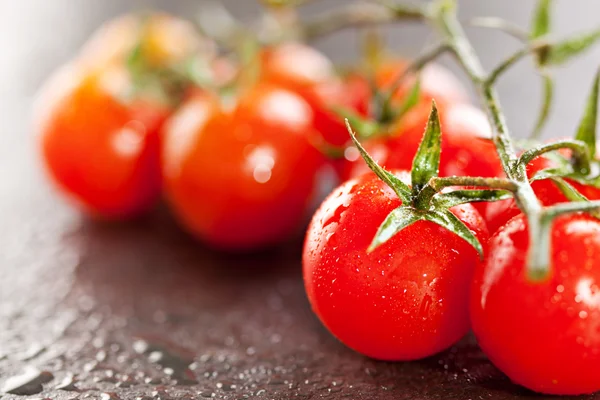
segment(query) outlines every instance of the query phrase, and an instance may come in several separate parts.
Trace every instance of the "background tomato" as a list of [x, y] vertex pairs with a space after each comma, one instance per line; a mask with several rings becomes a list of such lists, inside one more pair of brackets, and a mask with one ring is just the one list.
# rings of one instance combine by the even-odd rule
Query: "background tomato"
[[570, 395], [588, 393], [600, 390], [600, 288], [600, 271], [596, 267], [600, 262], [600, 222], [588, 215], [572, 215], [557, 219], [552, 229], [551, 262], [552, 274], [546, 281], [535, 283], [528, 281], [525, 269], [526, 256], [529, 249], [529, 238], [525, 218], [521, 216], [516, 217], [498, 231], [490, 241], [486, 261], [476, 272], [472, 287], [471, 314], [473, 329], [481, 347], [493, 363], [517, 383], [541, 393]]
[[122, 73], [112, 70], [93, 75], [76, 65], [69, 65], [58, 73], [46, 87], [38, 105], [37, 127], [40, 137], [42, 155], [48, 171], [60, 188], [68, 195], [73, 198], [89, 213], [106, 218], [117, 218], [134, 216], [146, 210], [153, 205], [159, 196], [160, 180], [159, 153], [160, 149], [159, 130], [169, 110], [165, 107], [153, 101], [135, 100], [127, 104], [117, 98], [110, 90], [121, 83]]
[[166, 126], [163, 171], [166, 183], [166, 192], [176, 216], [189, 231], [215, 246], [233, 250], [246, 250], [281, 242], [293, 234], [303, 218], [314, 188], [316, 175], [324, 161], [322, 156], [309, 142], [308, 138], [313, 129], [313, 115], [310, 108], [302, 98], [283, 88], [265, 84], [260, 84], [241, 96], [234, 110], [228, 111], [206, 96], [193, 98], [183, 105]]
[[[409, 226], [369, 254], [367, 249], [381, 224], [389, 213], [402, 203], [396, 194], [373, 174], [366, 174], [342, 184], [326, 199], [314, 216], [307, 234], [303, 255], [303, 266], [305, 286], [313, 310], [332, 334], [349, 347], [370, 357], [385, 360], [410, 360], [426, 357], [449, 347], [469, 330], [468, 306], [468, 290], [478, 255], [472, 247], [456, 235], [433, 223], [421, 221]], [[481, 241], [487, 241], [487, 230], [481, 217], [471, 205], [455, 207], [452, 211], [473, 230]]]
[[312, 108], [314, 115], [314, 125], [321, 138], [330, 145], [340, 146], [348, 142], [349, 138], [344, 121], [333, 108], [342, 107], [366, 116], [370, 94], [370, 89], [367, 81], [358, 75], [354, 74], [344, 77], [338, 77], [331, 61], [324, 55], [315, 49], [306, 45], [292, 42], [265, 49], [262, 54], [261, 79], [279, 85], [299, 94]]
[[[469, 99], [467, 92], [463, 86], [453, 73], [444, 67], [438, 64], [430, 63], [420, 71], [420, 90], [421, 102], [429, 106], [433, 98], [439, 103], [466, 103]], [[391, 88], [409, 66], [409, 61], [400, 59], [390, 59], [383, 63], [376, 72], [376, 83], [379, 88], [385, 90]], [[416, 81], [416, 75], [412, 74], [402, 81], [394, 96], [396, 101], [401, 102], [410, 92]]]
[[127, 14], [113, 19], [101, 26], [90, 38], [81, 50], [79, 60], [90, 68], [102, 68], [109, 64], [125, 62], [135, 48], [139, 47], [149, 65], [156, 67], [167, 67], [184, 62], [194, 55], [200, 54], [207, 59], [215, 59], [217, 50], [214, 43], [200, 35], [191, 22], [165, 13], [152, 13], [147, 15], [137, 14]]

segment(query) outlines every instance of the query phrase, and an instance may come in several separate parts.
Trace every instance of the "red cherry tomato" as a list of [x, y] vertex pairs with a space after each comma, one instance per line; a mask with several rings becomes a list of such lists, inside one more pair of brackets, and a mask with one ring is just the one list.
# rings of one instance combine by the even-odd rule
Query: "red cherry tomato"
[[[512, 218], [521, 213], [514, 200], [511, 199], [488, 204], [485, 210], [484, 216], [488, 224], [490, 232], [494, 232]], [[550, 180], [542, 180], [532, 182], [532, 187], [537, 197], [544, 206], [548, 206], [569, 201], [556, 185]], [[527, 167], [527, 173], [530, 178], [534, 176], [538, 171], [556, 166], [550, 159], [540, 156], [533, 160]], [[590, 200], [600, 200], [600, 189], [594, 187], [589, 185], [584, 185], [572, 180], [567, 179], [567, 182]]]
[[316, 174], [324, 162], [322, 155], [309, 143], [308, 137], [313, 129], [313, 115], [309, 106], [297, 95], [282, 88], [266, 84], [260, 84], [241, 97], [234, 110], [228, 111], [206, 96], [193, 98], [183, 105], [166, 126], [163, 171], [167, 196], [178, 219], [192, 233], [216, 247], [234, 250], [248, 250], [281, 242], [294, 233], [303, 217], [314, 188]]
[[540, 283], [533, 283], [527, 280], [525, 268], [526, 254], [530, 246], [525, 217], [519, 215], [497, 231], [490, 241], [486, 261], [476, 271], [471, 293], [471, 314], [473, 329], [481, 347], [493, 363], [515, 382], [537, 392], [551, 394], [572, 395], [590, 393], [600, 390], [600, 279], [600, 222], [587, 215], [572, 215], [557, 219], [552, 229], [551, 262], [552, 273], [548, 279]]
[[[502, 167], [491, 139], [491, 128], [483, 112], [473, 106], [466, 104], [446, 105], [440, 109], [440, 113], [442, 132], [442, 150], [440, 164], [440, 176], [472, 176], [495, 177], [504, 175]], [[419, 147], [428, 118], [431, 105], [426, 106], [420, 106], [409, 113], [392, 136], [365, 142], [364, 146], [372, 157], [381, 165], [389, 169], [410, 169], [415, 155]], [[348, 154], [353, 160], [347, 165], [344, 178], [357, 176], [368, 171], [368, 167], [355, 151]]]
[[115, 87], [120, 88], [124, 74], [119, 70], [112, 69], [93, 75], [74, 64], [62, 69], [46, 86], [39, 101], [37, 125], [40, 136], [42, 155], [48, 171], [60, 188], [69, 196], [76, 200], [85, 211], [96, 216], [108, 218], [123, 218], [137, 215], [151, 207], [159, 197], [160, 185], [159, 155], [160, 151], [159, 130], [168, 112], [167, 108], [158, 103], [139, 99], [126, 103], [118, 99], [111, 91]]
[[[347, 182], [333, 191], [314, 215], [307, 234], [303, 254], [303, 270], [305, 286], [313, 310], [332, 334], [349, 347], [370, 357], [385, 360], [410, 360], [426, 357], [449, 347], [469, 330], [468, 305], [468, 292], [473, 270], [479, 257], [472, 247], [453, 233], [430, 222], [420, 221], [406, 228], [369, 254], [367, 250], [379, 227], [389, 213], [401, 204], [396, 194], [373, 174], [366, 174]], [[453, 211], [483, 242], [487, 241], [487, 230], [482, 218], [471, 205], [455, 207]], [[409, 173], [403, 172], [404, 179]]]

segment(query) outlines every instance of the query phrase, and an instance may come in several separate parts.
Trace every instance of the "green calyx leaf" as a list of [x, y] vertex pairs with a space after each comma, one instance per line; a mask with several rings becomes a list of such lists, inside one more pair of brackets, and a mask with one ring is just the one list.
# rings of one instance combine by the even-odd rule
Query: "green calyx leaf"
[[351, 138], [354, 144], [369, 167], [379, 178], [391, 188], [392, 188], [405, 205], [411, 203], [411, 191], [410, 187], [400, 180], [400, 179], [377, 164], [367, 152], [357, 139], [348, 119], [346, 119], [346, 125]]
[[346, 120], [348, 120], [350, 124], [356, 132], [356, 133], [361, 139], [365, 139], [370, 138], [376, 136], [383, 131], [383, 127], [375, 121], [364, 117], [358, 114], [354, 111], [350, 109], [343, 107], [333, 107], [332, 110], [334, 112], [338, 115]]
[[454, 233], [471, 245], [479, 254], [480, 258], [483, 258], [483, 247], [473, 232], [457, 217], [448, 209], [435, 209], [424, 214], [424, 219], [435, 223]]
[[546, 60], [548, 64], [555, 65], [559, 65], [564, 63], [592, 47], [600, 38], [600, 28], [591, 32], [585, 33], [565, 40], [550, 47]]
[[433, 198], [433, 203], [435, 207], [451, 208], [452, 207], [463, 204], [477, 202], [491, 202], [509, 199], [513, 197], [512, 193], [506, 190], [486, 189], [466, 189], [464, 190], [457, 190], [445, 193], [438, 193]]
[[393, 120], [395, 121], [403, 117], [409, 111], [413, 108], [419, 103], [421, 91], [421, 77], [422, 76], [418, 75], [416, 80], [409, 93], [404, 100], [396, 112], [394, 112], [394, 116]]
[[530, 178], [530, 182], [533, 182], [553, 178], [560, 178], [569, 176], [573, 174], [572, 169], [561, 167], [554, 168], [549, 168], [541, 170], [535, 173], [533, 177]]
[[587, 145], [590, 157], [594, 157], [596, 153], [596, 134], [597, 124], [598, 102], [600, 87], [600, 69], [596, 74], [591, 92], [585, 108], [584, 114], [579, 126], [575, 139], [582, 141]]
[[432, 101], [432, 108], [422, 141], [413, 161], [411, 177], [412, 183], [412, 194], [416, 197], [419, 193], [427, 184], [431, 178], [438, 176], [439, 170], [441, 150], [441, 129], [438, 112], [435, 101]]
[[[550, 12], [551, 0], [539, 0], [534, 14], [529, 37], [532, 40], [545, 36], [550, 32], [551, 24]], [[536, 52], [536, 60], [538, 65], [542, 66], [546, 64], [549, 52], [549, 48], [545, 47]]]
[[379, 228], [378, 231], [368, 249], [368, 252], [371, 252], [407, 227], [421, 220], [429, 221], [441, 226], [457, 235], [462, 239], [468, 242], [479, 254], [482, 259], [483, 255], [483, 247], [473, 232], [457, 217], [448, 209], [442, 208], [426, 211], [421, 211], [409, 206], [400, 206], [392, 211], [386, 218]]
[[551, 24], [550, 17], [550, 12], [551, 0], [539, 0], [534, 14], [530, 34], [530, 39], [535, 39], [545, 35], [549, 33]]
[[400, 231], [418, 221], [425, 219], [424, 214], [421, 212], [411, 207], [401, 206], [391, 211], [379, 228], [373, 240], [368, 249], [368, 252], [371, 252], [381, 245], [386, 242]]
[[553, 177], [549, 179], [559, 188], [559, 189], [565, 196], [568, 200], [573, 201], [588, 201], [588, 199], [578, 191], [564, 179], [559, 177]]

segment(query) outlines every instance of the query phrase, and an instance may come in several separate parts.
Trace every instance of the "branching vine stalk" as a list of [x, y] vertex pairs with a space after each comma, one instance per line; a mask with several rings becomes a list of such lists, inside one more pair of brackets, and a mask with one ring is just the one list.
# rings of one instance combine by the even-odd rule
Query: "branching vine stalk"
[[[348, 27], [387, 23], [402, 20], [417, 20], [432, 26], [441, 36], [440, 44], [427, 51], [410, 65], [387, 94], [391, 97], [400, 83], [411, 73], [419, 70], [429, 62], [446, 52], [450, 52], [462, 67], [474, 85], [486, 110], [493, 129], [493, 141], [506, 175], [506, 179], [462, 177], [441, 178], [434, 177], [417, 191], [414, 201], [417, 207], [425, 208], [442, 189], [452, 186], [473, 186], [491, 189], [500, 197], [501, 192], [512, 193], [517, 205], [527, 217], [530, 239], [530, 248], [528, 256], [528, 271], [530, 279], [543, 279], [547, 277], [550, 267], [550, 233], [553, 217], [567, 213], [600, 210], [600, 202], [577, 201], [548, 208], [544, 208], [534, 193], [526, 169], [528, 163], [536, 157], [549, 151], [568, 148], [573, 154], [573, 168], [583, 174], [591, 172], [590, 143], [574, 140], [563, 140], [527, 151], [518, 158], [494, 83], [502, 74], [517, 62], [528, 55], [535, 55], [539, 69], [545, 70], [547, 64], [560, 64], [589, 46], [600, 36], [596, 31], [568, 39], [562, 42], [551, 40], [547, 37], [550, 23], [548, 5], [542, 2], [538, 9], [534, 23], [533, 32], [529, 35], [514, 25], [498, 19], [479, 20], [479, 25], [486, 27], [493, 25], [513, 35], [527, 45], [509, 57], [489, 73], [485, 71], [457, 16], [455, 0], [434, 0], [424, 6], [412, 6], [393, 3], [387, 0], [371, 0], [375, 3], [358, 4], [323, 15], [311, 23], [306, 24], [303, 31], [304, 38], [310, 39]], [[545, 122], [550, 104], [547, 100], [535, 128], [538, 132]], [[463, 191], [453, 199], [447, 198], [446, 202], [460, 201], [459, 197], [469, 198], [467, 191]], [[552, 178], [569, 186], [560, 177]]]

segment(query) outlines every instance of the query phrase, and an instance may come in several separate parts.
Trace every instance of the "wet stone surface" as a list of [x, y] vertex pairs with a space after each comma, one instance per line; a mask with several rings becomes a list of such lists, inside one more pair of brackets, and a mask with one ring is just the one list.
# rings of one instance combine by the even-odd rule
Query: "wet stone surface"
[[[5, 399], [19, 399], [24, 395], [55, 399], [147, 400], [172, 399], [316, 399], [500, 399], [529, 398], [531, 394], [513, 385], [489, 363], [469, 336], [450, 350], [429, 359], [411, 363], [385, 363], [367, 359], [342, 346], [324, 330], [309, 309], [302, 285], [299, 257], [300, 239], [281, 248], [250, 255], [226, 256], [203, 248], [177, 229], [163, 210], [135, 223], [118, 225], [95, 223], [80, 217], [42, 191], [38, 197], [29, 196], [30, 208], [43, 217], [30, 224], [21, 224], [18, 213], [8, 217], [13, 236], [4, 234], [2, 244], [13, 238], [12, 244], [2, 256], [0, 339], [4, 356], [0, 360], [0, 386]], [[35, 253], [21, 250], [25, 248], [36, 249]]]

